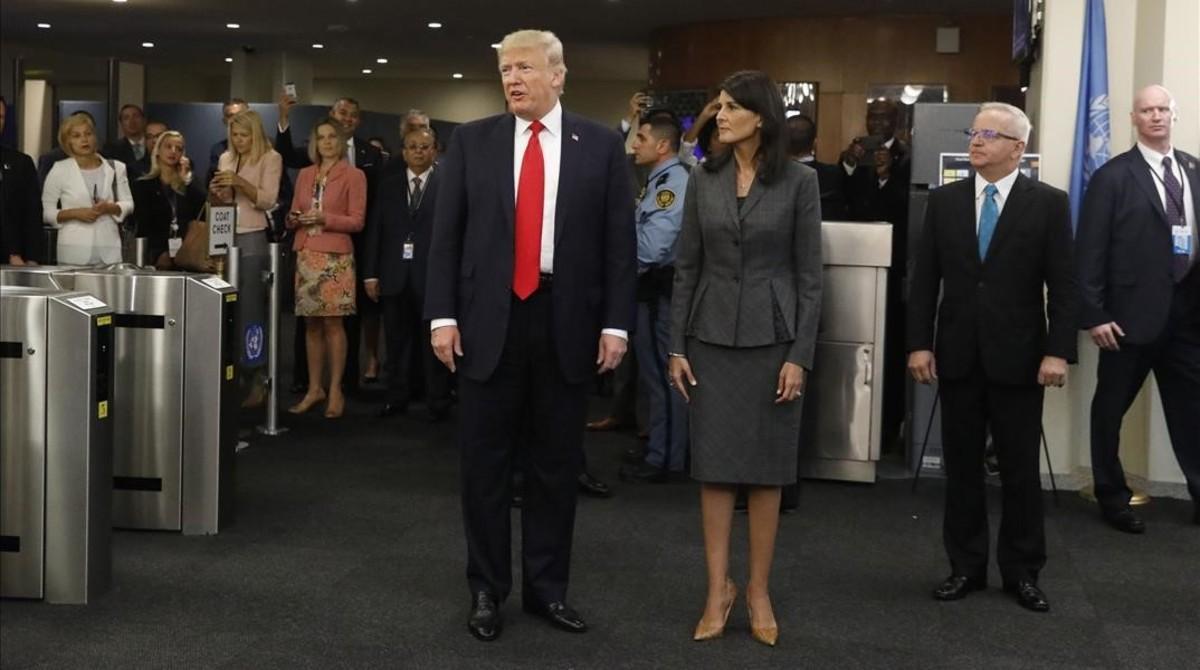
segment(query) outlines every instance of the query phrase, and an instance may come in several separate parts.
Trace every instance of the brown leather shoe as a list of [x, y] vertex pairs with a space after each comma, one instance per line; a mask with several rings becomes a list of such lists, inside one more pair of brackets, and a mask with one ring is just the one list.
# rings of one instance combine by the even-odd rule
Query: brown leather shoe
[[595, 432], [620, 430], [627, 427], [627, 425], [614, 416], [607, 416], [599, 420], [587, 422], [586, 427], [587, 431], [597, 431]]

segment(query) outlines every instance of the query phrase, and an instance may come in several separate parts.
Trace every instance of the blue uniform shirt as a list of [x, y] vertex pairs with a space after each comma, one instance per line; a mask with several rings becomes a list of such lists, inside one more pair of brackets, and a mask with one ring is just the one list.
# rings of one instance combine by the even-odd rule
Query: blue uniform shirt
[[689, 173], [677, 157], [672, 157], [652, 170], [638, 203], [636, 224], [638, 270], [639, 274], [654, 268], [672, 265], [675, 259], [675, 246], [682, 227], [683, 203]]

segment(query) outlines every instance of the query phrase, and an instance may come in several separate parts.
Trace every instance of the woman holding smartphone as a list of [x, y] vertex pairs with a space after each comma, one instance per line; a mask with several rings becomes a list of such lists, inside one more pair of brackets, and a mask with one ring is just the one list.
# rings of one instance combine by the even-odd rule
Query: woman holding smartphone
[[[347, 351], [347, 339], [342, 317], [355, 314], [356, 286], [353, 243], [349, 234], [363, 229], [366, 206], [366, 178], [364, 173], [346, 162], [347, 146], [340, 124], [326, 117], [313, 126], [308, 145], [309, 157], [313, 164], [299, 171], [287, 228], [296, 230], [293, 248], [297, 253], [295, 315], [304, 318], [309, 382], [306, 395], [288, 411], [299, 415], [326, 399], [325, 418], [338, 418], [343, 414], [345, 402], [342, 387]], [[323, 388], [322, 377], [326, 362], [329, 368], [329, 391]]]
[[282, 167], [282, 158], [267, 140], [260, 116], [251, 109], [233, 115], [228, 126], [228, 148], [219, 158], [217, 171], [209, 185], [211, 199], [214, 204], [235, 205], [237, 209], [235, 244], [240, 250], [238, 330], [240, 335], [241, 351], [240, 361], [247, 392], [243, 406], [252, 407], [261, 405], [265, 398], [265, 362], [267, 291], [261, 277], [269, 265], [267, 232], [270, 224], [269, 213], [276, 205]]
[[184, 136], [177, 131], [169, 130], [162, 133], [152, 145], [150, 171], [132, 184], [133, 198], [137, 214], [137, 236], [147, 238], [148, 258], [158, 270], [174, 269], [173, 259], [187, 231], [188, 224], [201, 216], [206, 197], [202, 188], [190, 180], [191, 170], [186, 160]]

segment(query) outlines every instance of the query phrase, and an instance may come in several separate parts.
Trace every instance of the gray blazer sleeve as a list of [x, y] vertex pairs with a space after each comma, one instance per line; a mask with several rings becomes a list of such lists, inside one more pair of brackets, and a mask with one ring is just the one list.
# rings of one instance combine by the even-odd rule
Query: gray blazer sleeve
[[696, 178], [698, 170], [693, 170], [689, 177], [684, 200], [681, 232], [677, 242], [674, 279], [670, 313], [671, 320], [670, 331], [670, 352], [686, 354], [686, 327], [696, 289], [703, 260], [703, 248], [698, 211], [696, 187]]
[[801, 171], [801, 180], [796, 193], [793, 252], [796, 282], [797, 308], [795, 336], [786, 359], [807, 369], [812, 369], [821, 308], [823, 261], [821, 247], [821, 229], [820, 192], [816, 172], [811, 170]]

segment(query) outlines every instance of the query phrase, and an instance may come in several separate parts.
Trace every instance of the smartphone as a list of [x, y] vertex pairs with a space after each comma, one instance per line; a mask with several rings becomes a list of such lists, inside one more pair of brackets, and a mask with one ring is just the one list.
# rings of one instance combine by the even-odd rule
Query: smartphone
[[293, 82], [286, 82], [284, 85], [285, 94], [290, 97], [294, 100], [297, 99], [297, 95], [296, 86]]

